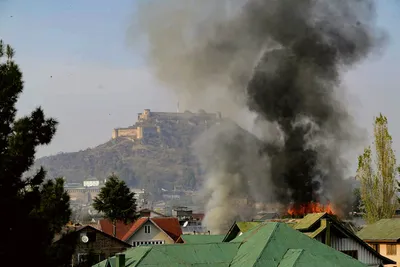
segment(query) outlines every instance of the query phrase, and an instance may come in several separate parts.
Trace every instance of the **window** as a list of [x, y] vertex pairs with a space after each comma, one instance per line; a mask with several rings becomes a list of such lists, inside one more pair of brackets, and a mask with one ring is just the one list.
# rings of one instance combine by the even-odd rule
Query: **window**
[[379, 244], [374, 243], [376, 244], [371, 244], [371, 247], [376, 251], [379, 253]]
[[144, 227], [145, 233], [150, 233], [150, 225], [145, 225]]
[[386, 247], [386, 254], [389, 255], [397, 255], [397, 249], [396, 244], [387, 244]]
[[344, 250], [346, 251], [341, 251], [341, 252], [350, 256], [356, 259], [358, 259], [358, 251], [356, 250]]

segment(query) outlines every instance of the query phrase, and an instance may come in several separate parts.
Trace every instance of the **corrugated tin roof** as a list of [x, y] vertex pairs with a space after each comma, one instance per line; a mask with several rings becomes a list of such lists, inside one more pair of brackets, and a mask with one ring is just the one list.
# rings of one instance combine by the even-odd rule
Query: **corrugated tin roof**
[[[202, 244], [189, 244], [157, 245], [149, 247], [140, 247], [131, 249], [126, 252], [126, 267], [154, 267], [158, 266], [169, 267], [191, 266], [240, 267], [244, 266], [249, 267], [259, 267], [263, 266], [274, 267], [315, 267], [319, 266], [330, 267], [365, 267], [368, 266], [354, 259], [307, 236], [283, 223], [270, 223], [261, 224], [244, 233], [230, 242], [222, 242]], [[107, 267], [106, 262], [94, 266], [99, 267]], [[115, 267], [113, 259], [109, 260], [111, 267]]]
[[307, 214], [305, 217], [300, 220], [299, 220], [297, 224], [295, 224], [293, 228], [297, 230], [306, 230], [319, 221], [322, 217], [326, 215], [326, 213], [310, 213], [312, 214]]
[[356, 234], [362, 239], [365, 240], [378, 240], [397, 241], [400, 237], [400, 218], [394, 218], [392, 219], [382, 219], [375, 223], [366, 226]]
[[[241, 266], [252, 266], [257, 267], [261, 266], [278, 267], [290, 267], [294, 266], [299, 267], [312, 267], [317, 266], [332, 267], [336, 266], [357, 267], [366, 266], [366, 265], [330, 247], [323, 244], [318, 241], [308, 237], [302, 233], [295, 230], [283, 223], [266, 223], [258, 226], [243, 234], [232, 241], [242, 243], [238, 252], [231, 264], [232, 267]], [[287, 254], [289, 249], [303, 249], [301, 253], [293, 251], [293, 255]]]
[[222, 241], [225, 236], [226, 235], [210, 235], [204, 234], [206, 235], [181, 235], [181, 239], [183, 240], [185, 244], [200, 244], [211, 243], [222, 242]]
[[226, 266], [228, 267], [232, 259], [236, 253], [240, 244], [238, 243], [214, 243], [212, 244], [195, 244], [187, 245], [183, 244], [179, 245], [163, 245], [153, 246], [147, 255], [143, 258], [138, 266], [144, 266], [148, 267], [157, 266], [169, 267], [190, 266]]

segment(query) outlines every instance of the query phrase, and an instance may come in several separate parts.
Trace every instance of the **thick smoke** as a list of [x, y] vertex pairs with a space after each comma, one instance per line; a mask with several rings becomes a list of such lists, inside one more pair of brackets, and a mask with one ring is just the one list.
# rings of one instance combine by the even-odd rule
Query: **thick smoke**
[[343, 185], [347, 164], [344, 155], [353, 145], [357, 138], [354, 125], [346, 107], [341, 100], [341, 73], [367, 57], [375, 47], [380, 46], [381, 37], [375, 26], [375, 5], [373, 0], [200, 0], [160, 0], [150, 1], [139, 9], [139, 28], [145, 32], [150, 45], [150, 62], [158, 78], [177, 93], [182, 104], [190, 108], [204, 107], [210, 110], [219, 110], [258, 138], [245, 137], [245, 131], [228, 123], [217, 126], [204, 134], [195, 145], [196, 152], [207, 173], [205, 188], [207, 200], [205, 222], [212, 232], [222, 232], [233, 219], [247, 215], [236, 201], [244, 197], [257, 201], [268, 201], [272, 197], [284, 205], [299, 205], [313, 201], [324, 202], [330, 200], [336, 208], [344, 211], [348, 195]]

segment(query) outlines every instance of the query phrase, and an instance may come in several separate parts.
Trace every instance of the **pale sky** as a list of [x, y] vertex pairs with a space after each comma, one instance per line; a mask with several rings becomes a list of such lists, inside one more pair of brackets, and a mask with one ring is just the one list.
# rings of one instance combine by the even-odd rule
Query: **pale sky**
[[[147, 67], [144, 45], [131, 46], [127, 40], [127, 32], [130, 24], [135, 18], [136, 5], [139, 0], [120, 0], [116, 1], [96, 0], [70, 0], [66, 1], [44, 0], [0, 0], [0, 38], [14, 47], [17, 54], [16, 59], [24, 72], [25, 90], [18, 104], [19, 114], [26, 114], [38, 105], [42, 106], [48, 116], [56, 117], [60, 123], [56, 137], [50, 145], [39, 149], [38, 156], [49, 155], [62, 151], [67, 152], [80, 150], [95, 146], [110, 140], [112, 128], [132, 125], [136, 121], [137, 113], [146, 108], [161, 111], [171, 111], [175, 110], [177, 100], [172, 93], [159, 85]], [[381, 112], [388, 117], [390, 130], [393, 137], [396, 150], [400, 152], [400, 121], [396, 119], [400, 110], [400, 94], [398, 89], [400, 82], [400, 69], [398, 65], [400, 61], [400, 2], [396, 0], [379, 0], [379, 24], [390, 34], [390, 40], [382, 55], [371, 58], [346, 75], [345, 83], [350, 95], [348, 101], [359, 125], [370, 132], [374, 116]]]

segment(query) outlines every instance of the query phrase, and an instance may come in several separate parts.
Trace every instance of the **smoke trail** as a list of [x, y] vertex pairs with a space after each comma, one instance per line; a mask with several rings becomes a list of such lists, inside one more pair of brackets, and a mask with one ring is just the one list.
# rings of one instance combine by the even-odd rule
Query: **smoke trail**
[[373, 0], [246, 0], [226, 1], [169, 0], [165, 1], [151, 1], [140, 7], [139, 28], [146, 33], [150, 46], [150, 62], [158, 78], [180, 95], [188, 107], [201, 107], [218, 109], [258, 137], [258, 141], [242, 139], [238, 128], [219, 126], [205, 134], [195, 147], [199, 157], [208, 172], [205, 187], [209, 197], [205, 222], [213, 232], [224, 231], [228, 222], [243, 214], [235, 208], [235, 199], [242, 196], [265, 200], [273, 193], [279, 203], [300, 205], [312, 201], [330, 200], [343, 209], [347, 199], [342, 186], [347, 163], [343, 156], [357, 138], [351, 117], [341, 99], [340, 73], [367, 57], [380, 44], [381, 36], [375, 25], [375, 6]]

